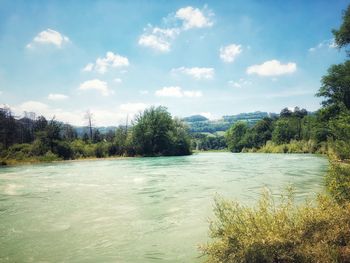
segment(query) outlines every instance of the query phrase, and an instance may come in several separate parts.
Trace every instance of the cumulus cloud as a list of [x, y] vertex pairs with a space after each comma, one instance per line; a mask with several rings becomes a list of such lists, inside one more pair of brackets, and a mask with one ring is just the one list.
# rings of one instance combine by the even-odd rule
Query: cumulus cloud
[[176, 13], [175, 17], [183, 21], [183, 26], [184, 30], [186, 30], [194, 28], [199, 28], [210, 27], [214, 24], [213, 23], [210, 18], [212, 15], [211, 11], [207, 16], [204, 13], [204, 11], [197, 8], [194, 8], [190, 6], [184, 8], [180, 8]]
[[98, 72], [99, 73], [103, 74], [110, 68], [118, 68], [125, 67], [129, 66], [129, 61], [127, 57], [122, 56], [118, 54], [114, 54], [113, 52], [109, 51], [106, 54], [106, 56], [101, 58], [101, 57], [97, 58], [96, 62], [94, 63], [88, 63], [83, 69], [83, 71], [85, 71], [89, 72], [94, 70]]
[[140, 36], [138, 43], [142, 46], [148, 47], [161, 52], [167, 52], [170, 50], [171, 42], [180, 32], [180, 29], [176, 28], [170, 28], [164, 29], [157, 27], [153, 27], [149, 25], [148, 28], [144, 29], [145, 33]]
[[326, 48], [327, 49], [333, 49], [337, 47], [337, 46], [334, 39], [328, 39], [330, 40], [325, 40], [321, 42], [315, 46], [308, 49], [310, 50], [307, 51], [311, 52], [314, 52], [318, 50]]
[[175, 86], [170, 86], [168, 87], [164, 87], [160, 89], [155, 92], [155, 95], [159, 97], [173, 97], [177, 98], [186, 97], [192, 97], [190, 98], [200, 97], [202, 96], [202, 92], [200, 91], [184, 90], [183, 91], [181, 87]]
[[113, 94], [113, 91], [108, 88], [107, 82], [99, 80], [100, 79], [93, 79], [84, 82], [80, 84], [79, 89], [80, 90], [85, 90], [83, 91], [90, 90], [95, 90], [99, 92], [104, 96], [109, 96], [107, 95]]
[[[170, 51], [172, 42], [181, 32], [195, 28], [199, 28], [210, 27], [214, 24], [211, 20], [213, 13], [206, 9], [202, 10], [190, 6], [178, 9], [175, 14], [168, 15], [163, 21], [172, 21], [172, 23], [168, 23], [162, 27], [149, 25], [144, 29], [144, 33], [139, 37], [138, 44], [142, 46], [147, 47], [160, 52], [164, 53]], [[182, 25], [177, 25], [179, 21]]]
[[171, 70], [172, 73], [179, 73], [187, 75], [192, 77], [198, 80], [203, 79], [212, 79], [214, 76], [214, 68], [208, 68], [202, 67], [204, 68], [197, 67], [189, 68], [183, 67], [179, 67], [181, 68], [176, 68]]
[[220, 57], [224, 62], [229, 63], [233, 62], [235, 59], [242, 51], [241, 45], [233, 44], [231, 44], [220, 48]]
[[280, 61], [276, 60], [269, 60], [271, 61], [267, 61], [262, 64], [258, 65], [253, 65], [247, 68], [246, 72], [248, 73], [246, 74], [256, 74], [260, 76], [275, 76], [294, 73], [296, 71], [297, 67], [296, 63], [290, 62], [286, 64], [282, 64]]
[[41, 32], [36, 36], [34, 38], [26, 47], [28, 48], [32, 48], [37, 44], [41, 45], [45, 45], [49, 44], [61, 48], [65, 43], [69, 43], [70, 41], [68, 37], [64, 35], [57, 31], [50, 29], [48, 29]]
[[63, 94], [49, 94], [48, 97], [49, 100], [53, 100], [55, 101], [60, 100], [64, 100], [68, 98], [68, 96]]

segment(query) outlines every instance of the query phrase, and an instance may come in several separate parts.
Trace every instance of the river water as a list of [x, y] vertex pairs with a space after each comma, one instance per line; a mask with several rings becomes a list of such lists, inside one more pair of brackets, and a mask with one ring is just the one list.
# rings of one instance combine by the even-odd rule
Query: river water
[[328, 165], [327, 158], [311, 155], [283, 154], [243, 154], [221, 153], [201, 153], [183, 157], [140, 158], [88, 161], [66, 162], [8, 167], [0, 169], [0, 262], [142, 262], [202, 262], [197, 246], [208, 241], [208, 218], [212, 218], [213, 199], [216, 194], [224, 197], [238, 200], [247, 205], [253, 204], [259, 197], [263, 188], [267, 187], [276, 196], [287, 186], [292, 183], [296, 190], [297, 198], [302, 199], [322, 190], [323, 184], [323, 177]]

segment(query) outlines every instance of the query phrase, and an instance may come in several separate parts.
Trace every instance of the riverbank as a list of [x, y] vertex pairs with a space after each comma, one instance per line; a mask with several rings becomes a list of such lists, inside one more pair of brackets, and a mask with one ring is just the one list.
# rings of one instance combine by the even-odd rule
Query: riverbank
[[46, 163], [52, 163], [73, 162], [90, 161], [107, 160], [126, 159], [140, 157], [142, 156], [135, 156], [131, 157], [127, 156], [110, 156], [108, 157], [100, 157], [102, 158], [94, 157], [84, 157], [75, 159], [67, 160], [66, 160], [59, 158], [48, 159], [44, 158], [30, 158], [22, 160], [10, 159], [0, 160], [0, 167], [3, 166], [25, 165], [31, 164]]
[[327, 193], [321, 192], [316, 199], [311, 199], [301, 205], [296, 203], [292, 191], [287, 192], [277, 200], [273, 197], [271, 193], [265, 192], [255, 207], [245, 206], [237, 202], [220, 199], [216, 199], [214, 211], [216, 218], [211, 222], [210, 231], [211, 242], [201, 247], [202, 252], [208, 257], [208, 262], [350, 262], [350, 165], [346, 160], [340, 161], [329, 154], [330, 162], [330, 167], [325, 177]]

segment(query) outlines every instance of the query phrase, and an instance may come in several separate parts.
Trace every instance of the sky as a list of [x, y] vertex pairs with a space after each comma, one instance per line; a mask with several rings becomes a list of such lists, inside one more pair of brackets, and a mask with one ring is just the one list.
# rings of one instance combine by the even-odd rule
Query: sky
[[0, 104], [9, 106], [16, 116], [21, 116], [24, 111], [31, 112], [75, 125], [83, 125], [87, 122], [84, 118], [86, 110], [92, 111], [95, 125], [102, 126], [123, 124], [127, 118], [151, 106], [165, 106], [173, 116], [182, 117], [199, 114], [215, 120], [222, 116], [255, 111], [278, 112], [283, 108], [297, 106], [313, 111], [320, 108], [321, 99], [314, 96], [321, 85], [321, 79], [330, 65], [343, 62], [346, 55], [334, 45], [331, 30], [339, 27], [342, 21], [342, 12], [350, 2], [343, 0], [307, 1], [303, 0], [283, 1], [268, 0], [202, 1], [106, 1], [82, 1], [0, 0]]

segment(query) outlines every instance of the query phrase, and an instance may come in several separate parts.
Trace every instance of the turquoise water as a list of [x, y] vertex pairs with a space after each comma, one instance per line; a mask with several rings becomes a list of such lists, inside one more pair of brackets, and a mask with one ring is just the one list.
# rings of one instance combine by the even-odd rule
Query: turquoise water
[[202, 262], [196, 246], [208, 240], [208, 217], [212, 217], [213, 198], [217, 193], [225, 197], [236, 199], [249, 205], [253, 203], [259, 196], [263, 187], [267, 187], [276, 195], [291, 182], [295, 187], [298, 198], [304, 198], [322, 190], [323, 176], [329, 163], [326, 158], [309, 155], [206, 153], [183, 157], [141, 158], [54, 163], [0, 168], [0, 262]]

